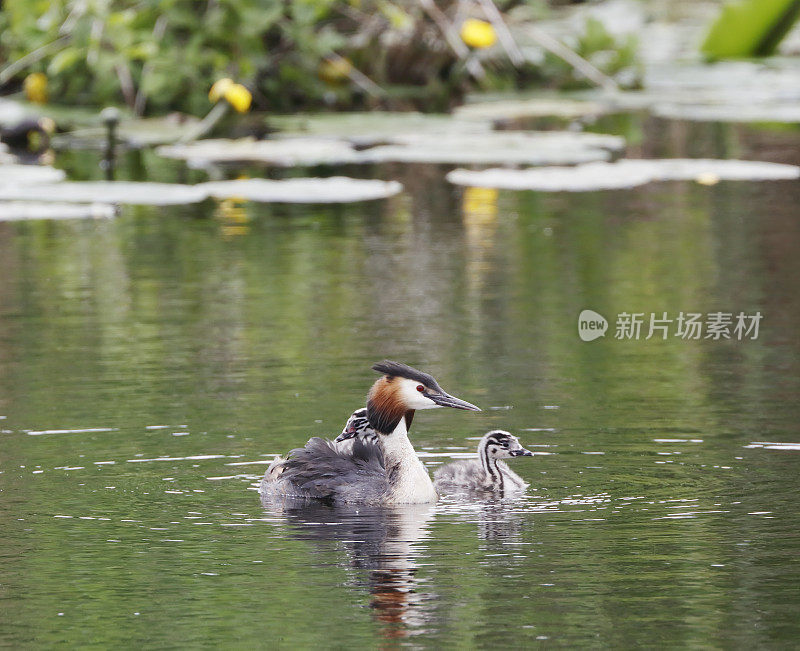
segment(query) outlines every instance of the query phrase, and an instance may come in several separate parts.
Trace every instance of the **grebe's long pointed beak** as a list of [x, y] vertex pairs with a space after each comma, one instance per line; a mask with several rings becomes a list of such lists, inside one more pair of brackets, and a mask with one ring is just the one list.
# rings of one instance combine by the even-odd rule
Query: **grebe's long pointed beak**
[[510, 455], [513, 456], [534, 456], [533, 452], [527, 449], [523, 448], [518, 448], [520, 449], [512, 450], [510, 451]]
[[441, 393], [433, 394], [429, 394], [428, 397], [439, 406], [448, 407], [464, 410], [473, 411], [482, 411], [481, 409], [474, 405], [443, 392]]

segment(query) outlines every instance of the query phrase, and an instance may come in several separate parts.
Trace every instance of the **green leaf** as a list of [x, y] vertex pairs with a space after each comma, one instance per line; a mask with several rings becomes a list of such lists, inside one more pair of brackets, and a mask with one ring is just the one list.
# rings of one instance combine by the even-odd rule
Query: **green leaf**
[[746, 0], [741, 2], [730, 3], [723, 7], [718, 17], [710, 29], [701, 49], [704, 55], [710, 58], [765, 56], [773, 53], [780, 42], [800, 15], [800, 0]]
[[75, 47], [68, 47], [56, 54], [51, 60], [48, 66], [47, 71], [48, 76], [55, 77], [66, 71], [70, 70], [78, 61], [83, 59], [85, 55], [82, 49]]
[[126, 49], [125, 52], [126, 56], [131, 60], [148, 60], [157, 54], [158, 50], [158, 45], [153, 42], [143, 42], [134, 45]]

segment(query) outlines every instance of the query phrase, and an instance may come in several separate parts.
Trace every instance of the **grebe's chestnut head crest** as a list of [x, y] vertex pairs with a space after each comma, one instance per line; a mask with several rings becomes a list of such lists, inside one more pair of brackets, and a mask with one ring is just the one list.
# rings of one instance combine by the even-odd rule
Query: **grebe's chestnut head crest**
[[405, 416], [409, 427], [414, 410], [444, 407], [473, 411], [481, 411], [477, 406], [450, 395], [441, 388], [436, 380], [430, 375], [399, 362], [386, 360], [373, 365], [372, 369], [384, 375], [374, 383], [369, 393], [367, 405], [368, 416], [370, 423], [376, 431], [386, 434], [392, 432], [401, 418]]

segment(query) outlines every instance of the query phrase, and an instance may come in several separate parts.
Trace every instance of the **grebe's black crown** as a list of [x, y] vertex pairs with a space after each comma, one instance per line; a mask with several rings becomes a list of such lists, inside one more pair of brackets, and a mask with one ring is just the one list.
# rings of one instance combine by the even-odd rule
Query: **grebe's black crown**
[[404, 377], [420, 383], [433, 390], [442, 393], [443, 391], [434, 378], [430, 375], [407, 365], [398, 362], [387, 360], [372, 365], [372, 369], [391, 377]]

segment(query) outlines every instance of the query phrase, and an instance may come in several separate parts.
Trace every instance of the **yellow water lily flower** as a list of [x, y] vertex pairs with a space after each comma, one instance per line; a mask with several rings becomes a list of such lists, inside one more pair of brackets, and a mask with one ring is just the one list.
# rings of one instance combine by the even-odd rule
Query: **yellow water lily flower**
[[47, 87], [48, 80], [46, 74], [39, 72], [28, 74], [23, 83], [23, 88], [26, 96], [29, 101], [40, 104], [46, 103], [48, 98]]
[[248, 89], [244, 86], [235, 82], [229, 78], [221, 78], [214, 83], [209, 92], [209, 99], [213, 104], [224, 98], [237, 112], [244, 113], [248, 111], [252, 102], [252, 95]]
[[234, 83], [224, 91], [224, 97], [234, 108], [238, 113], [246, 113], [250, 108], [252, 101], [252, 95], [246, 87], [238, 83]]
[[347, 59], [343, 57], [330, 57], [322, 60], [318, 67], [318, 78], [329, 83], [335, 83], [340, 82], [349, 77], [352, 70], [352, 63]]
[[461, 37], [465, 44], [473, 48], [481, 49], [491, 47], [496, 41], [496, 34], [493, 26], [488, 22], [477, 19], [467, 19], [462, 25], [460, 33]]
[[212, 103], [215, 103], [224, 96], [226, 92], [234, 83], [232, 79], [228, 78], [221, 78], [214, 83], [211, 88], [208, 95], [209, 99]]

